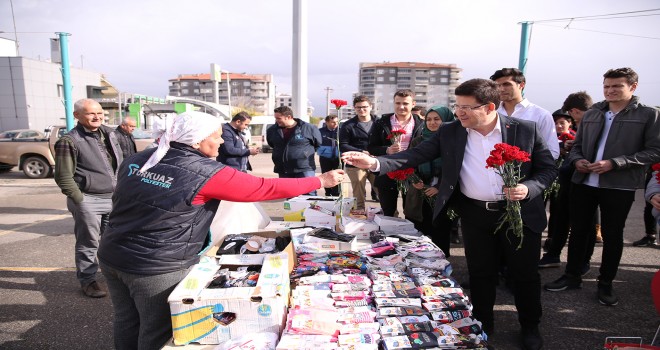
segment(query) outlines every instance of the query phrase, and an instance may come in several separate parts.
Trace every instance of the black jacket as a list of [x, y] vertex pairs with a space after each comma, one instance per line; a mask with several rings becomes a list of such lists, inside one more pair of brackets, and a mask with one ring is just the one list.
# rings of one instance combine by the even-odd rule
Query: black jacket
[[[343, 152], [355, 151], [360, 152], [367, 150], [369, 143], [369, 136], [374, 127], [373, 126], [379, 118], [372, 114], [371, 119], [373, 123], [369, 133], [365, 132], [362, 128], [359, 127], [359, 118], [356, 116], [343, 123], [340, 127], [339, 134], [340, 151]], [[347, 165], [348, 168], [353, 166]]]
[[[540, 234], [545, 228], [547, 221], [542, 193], [554, 180], [557, 175], [557, 170], [554, 159], [534, 122], [500, 116], [503, 143], [517, 146], [522, 150], [530, 153], [532, 161], [523, 163], [521, 169], [522, 181], [528, 188], [528, 198], [522, 201], [521, 213], [524, 225]], [[425, 162], [442, 157], [442, 175], [439, 186], [439, 190], [434, 207], [434, 221], [437, 221], [442, 210], [455, 198], [454, 194], [460, 191], [459, 180], [467, 139], [467, 131], [457, 120], [442, 125], [432, 138], [423, 142], [415, 147], [396, 154], [379, 157], [381, 173], [398, 169], [413, 168]]]
[[223, 133], [222, 136], [224, 142], [219, 149], [219, 154], [216, 160], [240, 171], [252, 170], [249, 160], [250, 150], [246, 144], [243, 136], [229, 123], [222, 124]]
[[[370, 134], [369, 143], [367, 149], [370, 154], [376, 156], [386, 155], [387, 148], [392, 145], [391, 141], [387, 139], [392, 130], [391, 117], [393, 113], [385, 114], [375, 122]], [[391, 187], [396, 186], [395, 181], [386, 176], [386, 172], [381, 171], [374, 184], [379, 187], [387, 186]], [[414, 123], [413, 132], [411, 136], [411, 140], [419, 136], [421, 136], [424, 122], [418, 115], [414, 114], [412, 116]]]
[[[392, 130], [392, 125], [390, 119], [393, 113], [385, 114], [375, 122], [370, 134], [369, 143], [367, 150], [373, 155], [378, 156], [386, 154], [386, 149], [393, 144], [391, 141], [387, 139]], [[412, 116], [414, 123], [413, 132], [411, 136], [411, 140], [421, 135], [424, 123], [424, 122], [418, 115], [414, 114]]]
[[129, 273], [143, 275], [152, 275], [180, 271], [199, 262], [199, 254], [211, 242], [209, 229], [220, 202], [219, 200], [212, 200], [200, 205], [191, 205], [193, 199], [210, 178], [225, 166], [184, 144], [172, 142], [172, 147], [160, 162], [142, 174], [138, 170], [157, 149], [152, 149], [138, 153], [125, 161], [120, 167], [117, 187], [113, 197], [113, 209], [110, 215], [109, 222], [99, 246], [98, 257], [102, 262], [118, 270]]
[[280, 174], [288, 174], [299, 173], [316, 169], [314, 156], [316, 149], [322, 144], [321, 135], [318, 128], [295, 117], [297, 123], [295, 127], [294, 134], [286, 143], [281, 128], [276, 124], [268, 128], [267, 133], [267, 142], [273, 149], [272, 159], [274, 164], [274, 172]]
[[123, 155], [123, 159], [125, 159], [137, 152], [136, 146], [133, 135], [130, 133], [128, 133], [121, 128], [119, 125], [114, 132], [115, 133], [121, 149]]

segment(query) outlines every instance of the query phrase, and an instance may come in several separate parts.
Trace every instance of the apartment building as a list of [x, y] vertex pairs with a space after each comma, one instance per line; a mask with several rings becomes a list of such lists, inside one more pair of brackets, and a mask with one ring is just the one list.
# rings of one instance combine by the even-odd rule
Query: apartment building
[[[222, 73], [222, 81], [218, 84], [219, 102], [221, 104], [248, 109], [260, 114], [272, 114], [272, 111], [275, 107], [275, 88], [272, 74], [251, 74], [229, 73], [229, 80], [226, 73]], [[210, 102], [214, 102], [213, 85], [209, 72], [204, 74], [184, 74], [169, 80], [169, 96], [185, 97]]]
[[436, 105], [452, 106], [456, 101], [454, 91], [459, 84], [462, 69], [453, 64], [444, 64], [409, 62], [394, 62], [368, 63], [362, 62], [360, 66], [359, 77], [359, 93], [368, 96], [374, 103], [373, 113], [379, 115], [394, 112], [393, 96], [396, 91], [402, 89], [409, 89], [415, 92], [416, 104], [427, 108]]
[[[286, 106], [291, 107], [291, 109], [293, 104], [292, 100], [292, 96], [291, 94], [281, 93], [276, 96], [276, 103], [275, 107]], [[307, 106], [307, 114], [309, 117], [313, 116], [314, 111], [314, 107], [312, 106], [310, 101], [308, 99]], [[271, 112], [266, 114], [272, 114], [272, 109]]]

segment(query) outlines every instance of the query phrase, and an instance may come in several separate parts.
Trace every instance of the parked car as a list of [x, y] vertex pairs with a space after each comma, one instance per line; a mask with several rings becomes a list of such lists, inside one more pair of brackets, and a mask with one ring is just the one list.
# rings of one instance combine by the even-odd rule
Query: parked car
[[5, 139], [44, 139], [44, 134], [40, 132], [35, 130], [23, 129], [18, 129], [16, 130], [11, 130], [5, 131], [0, 133], [0, 140]]
[[45, 135], [40, 138], [27, 138], [21, 139], [15, 138], [0, 140], [0, 170], [7, 170], [17, 166], [22, 170], [27, 177], [32, 178], [44, 178], [52, 175], [55, 163], [54, 156], [54, 145], [57, 140], [68, 131], [65, 126], [50, 126], [45, 131]]
[[138, 152], [142, 151], [154, 143], [155, 139], [153, 137], [153, 133], [150, 131], [139, 129], [135, 129], [132, 134], [135, 140], [136, 148]]
[[274, 116], [253, 116], [251, 122], [249, 126], [250, 132], [252, 139], [258, 142], [261, 142], [261, 148], [262, 152], [266, 153], [272, 151], [271, 147], [267, 144], [266, 139], [266, 131], [271, 125], [275, 124], [275, 120]]

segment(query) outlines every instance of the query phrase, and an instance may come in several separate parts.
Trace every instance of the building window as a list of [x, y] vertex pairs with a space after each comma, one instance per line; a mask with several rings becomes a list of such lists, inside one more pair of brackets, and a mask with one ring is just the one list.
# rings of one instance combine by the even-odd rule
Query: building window
[[419, 81], [427, 81], [430, 79], [427, 77], [418, 76], [417, 78], [416, 76], [416, 80]]
[[428, 79], [430, 80], [428, 81], [432, 82], [436, 82], [436, 78], [434, 77], [432, 77]]
[[361, 87], [366, 88], [372, 88], [376, 85], [372, 83], [365, 83], [361, 85], [363, 86]]
[[376, 81], [379, 82], [383, 82], [384, 81], [384, 77], [377, 77]]
[[385, 70], [383, 69], [377, 69], [376, 72], [376, 74], [384, 74], [385, 72]]
[[251, 89], [245, 89], [243, 90], [244, 94], [250, 94], [251, 93]]
[[182, 89], [181, 93], [184, 95], [187, 95], [189, 93], [189, 89]]
[[364, 81], [375, 80], [375, 77], [371, 76], [363, 76], [362, 79]]
[[398, 86], [396, 86], [400, 89], [409, 88], [411, 88], [411, 84], [398, 84]]
[[189, 82], [185, 81], [183, 82], [181, 82], [181, 86], [185, 87], [189, 86]]
[[193, 92], [195, 94], [199, 94], [200, 90], [198, 89], [194, 89]]
[[231, 84], [231, 86], [235, 87], [233, 86], [237, 86], [240, 84], [238, 82], [234, 81], [232, 81]]
[[396, 81], [396, 77], [391, 76], [390, 78], [389, 76], [389, 81], [392, 82]]
[[411, 77], [399, 77], [399, 79], [398, 77], [399, 81], [410, 81], [411, 79]]
[[448, 83], [449, 79], [446, 77], [441, 77], [440, 80], [441, 83]]
[[389, 68], [389, 73], [392, 74], [396, 74], [396, 69], [392, 68], [390, 70]]
[[249, 81], [244, 81], [243, 84], [244, 87], [248, 87], [251, 86], [251, 82]]
[[445, 69], [444, 69], [442, 70], [441, 70], [440, 74], [443, 75], [449, 75], [449, 71]]
[[437, 71], [434, 69], [433, 69], [428, 72], [431, 74], [436, 74]]
[[371, 68], [365, 68], [367, 69], [363, 69], [362, 72], [364, 74], [373, 74], [375, 71], [375, 69]]
[[399, 71], [400, 75], [401, 73], [405, 73], [407, 74], [411, 73], [411, 69], [399, 69], [398, 73]]
[[193, 86], [196, 86], [194, 87], [199, 86], [199, 81], [194, 81], [193, 84]]
[[61, 84], [57, 84], [57, 93], [58, 97], [63, 97], [63, 85]]

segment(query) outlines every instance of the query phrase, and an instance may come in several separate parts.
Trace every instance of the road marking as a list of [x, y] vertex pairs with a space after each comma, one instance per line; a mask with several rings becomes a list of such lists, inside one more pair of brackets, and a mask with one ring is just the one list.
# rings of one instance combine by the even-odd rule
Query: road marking
[[15, 233], [23, 229], [49, 221], [57, 220], [62, 219], [67, 217], [71, 217], [71, 215], [69, 214], [62, 214], [41, 220], [31, 223], [20, 226], [13, 229], [4, 230], [0, 231], [0, 236], [11, 233]]
[[76, 267], [46, 267], [42, 268], [38, 267], [0, 267], [0, 271], [23, 272], [44, 272], [67, 271], [76, 271]]

